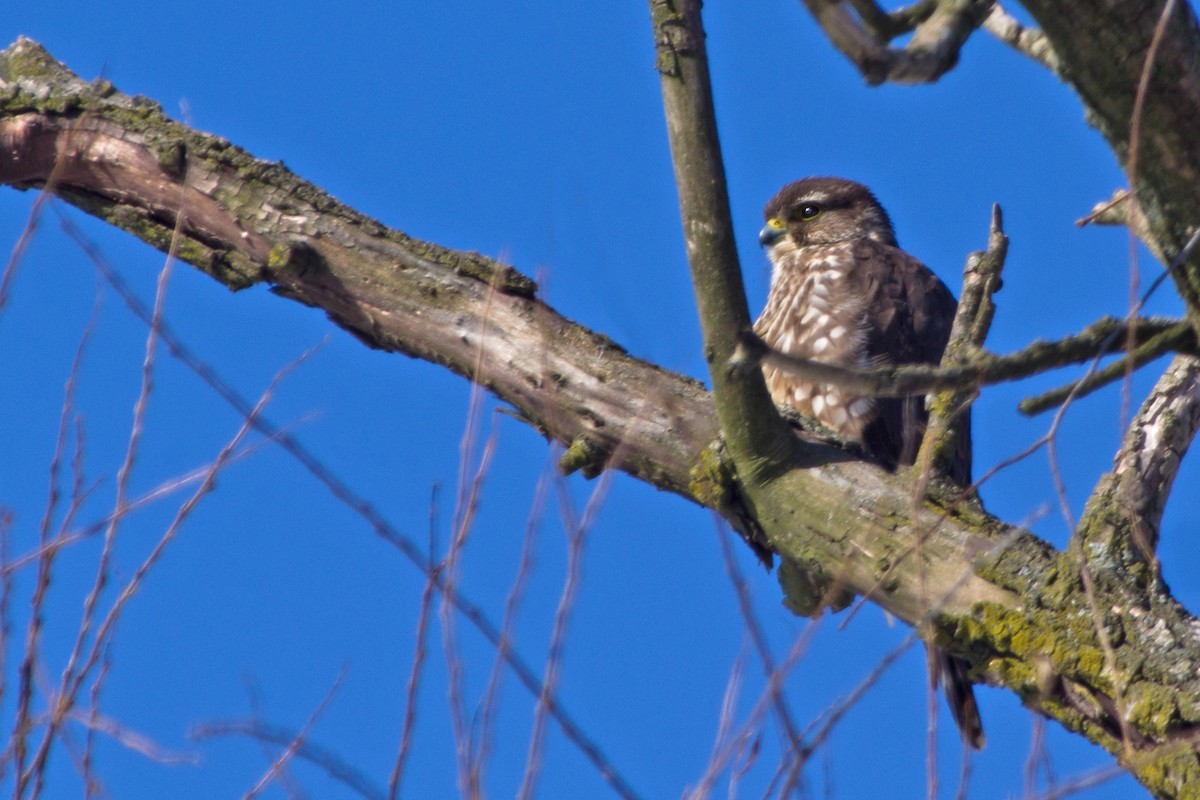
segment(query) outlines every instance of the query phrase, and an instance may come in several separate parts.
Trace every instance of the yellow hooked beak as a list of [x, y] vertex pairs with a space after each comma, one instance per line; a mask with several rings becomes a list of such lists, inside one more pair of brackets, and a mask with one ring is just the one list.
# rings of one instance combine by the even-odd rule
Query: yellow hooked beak
[[779, 218], [770, 218], [760, 231], [758, 239], [761, 247], [769, 247], [773, 245], [786, 235], [786, 229], [784, 221]]

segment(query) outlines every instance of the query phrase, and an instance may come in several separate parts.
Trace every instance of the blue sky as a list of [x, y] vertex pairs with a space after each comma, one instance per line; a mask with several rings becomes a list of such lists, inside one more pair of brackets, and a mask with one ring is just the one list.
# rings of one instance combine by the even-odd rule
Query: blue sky
[[[289, 167], [356, 208], [416, 237], [500, 258], [541, 279], [546, 298], [566, 316], [609, 334], [636, 355], [704, 379], [645, 4], [360, 3], [352, 10], [311, 2], [241, 4], [47, 3], [6, 9], [0, 42], [30, 35], [83, 77], [105, 76], [124, 92], [155, 98], [171, 114]], [[1001, 202], [1012, 243], [990, 347], [1001, 352], [1076, 330], [1127, 305], [1130, 250], [1125, 232], [1073, 225], [1123, 181], [1112, 156], [1071, 93], [1048, 73], [982, 34], [970, 41], [959, 68], [934, 87], [870, 89], [832, 49], [795, 1], [714, 0], [706, 9], [713, 77], [740, 252], [752, 309], [762, 306], [768, 271], [755, 239], [762, 204], [784, 183], [807, 174], [838, 174], [868, 183], [891, 212], [901, 243], [957, 289], [966, 253], [984, 246], [991, 203]], [[189, 740], [196, 722], [251, 715], [298, 728], [345, 670], [344, 678], [310, 735], [384, 786], [395, 755], [423, 577], [277, 447], [233, 465], [180, 533], [123, 615], [100, 701], [105, 714], [196, 763], [162, 765], [101, 737], [96, 766], [110, 797], [241, 797], [271, 763], [248, 739]], [[643, 797], [673, 797], [697, 782], [709, 758], [730, 669], [746, 649], [744, 627], [708, 513], [618, 475], [588, 536], [583, 576], [563, 666], [561, 699]], [[434, 366], [367, 350], [312, 311], [255, 288], [235, 295], [181, 264], [171, 279], [166, 314], [183, 340], [246, 396], [257, 397], [279, 369], [316, 344], [325, 345], [284, 380], [268, 411], [416, 542], [426, 542], [433, 486], [441, 486], [435, 529], [443, 546], [448, 536], [470, 386]], [[68, 367], [96, 297], [95, 268], [47, 212], [0, 321], [2, 503], [14, 511], [12, 552], [34, 547]], [[912, 649], [844, 721], [803, 779], [814, 794], [913, 797], [925, 791], [925, 659]], [[497, 620], [514, 575], [535, 489], [551, 453], [542, 438], [487, 402], [482, 420], [498, 444], [462, 568], [464, 589]], [[145, 331], [108, 288], [78, 386], [88, 480], [100, 482], [80, 518], [91, 522], [110, 510], [140, 377]], [[237, 415], [180, 364], [162, 355], [130, 491], [139, 494], [211, 460], [240, 423]], [[869, 607], [843, 629], [826, 617], [787, 687], [801, 726], [855, 686], [908, 631]], [[405, 797], [453, 797], [455, 767], [440, 627], [434, 622]], [[1062, 467], [1076, 515], [1119, 443], [1120, 393], [1114, 389], [1077, 403], [1062, 428]], [[1021, 794], [1033, 720], [1008, 692], [979, 690], [990, 745], [972, 762], [975, 797]], [[538, 532], [536, 565], [516, 630], [518, 650], [541, 668], [566, 565], [563, 529], [553, 500]], [[1017, 400], [1064, 381], [1068, 372], [986, 391], [974, 414], [977, 473], [1038, 439], [1050, 422], [1016, 415]], [[996, 477], [982, 492], [990, 510], [1061, 545], [1067, 540], [1043, 453]], [[101, 549], [93, 538], [60, 557], [45, 613], [44, 681], [58, 680]], [[491, 796], [514, 795], [522, 773], [534, 704], [509, 676], [486, 786]], [[1163, 528], [1164, 574], [1180, 600], [1196, 608], [1200, 584], [1183, 566], [1198, 512], [1179, 503], [1200, 485], [1194, 463], [1181, 473]], [[144, 298], [150, 299], [163, 256], [69, 208], [65, 211]], [[610, 797], [598, 774], [551, 725], [538, 797]], [[129, 518], [117, 544], [116, 580], [129, 579], [183, 499], [179, 494]], [[781, 608], [776, 582], [737, 547], [760, 614], [779, 657], [807, 624]], [[482, 692], [494, 653], [462, 620], [457, 623], [470, 709]], [[1054, 771], [1061, 778], [1108, 762], [1106, 754], [1049, 726]], [[941, 795], [951, 797], [957, 784], [959, 745], [939, 702]], [[16, 243], [35, 195], [0, 191], [0, 238]], [[761, 794], [779, 747], [771, 724], [742, 794]], [[315, 797], [353, 796], [314, 768], [296, 763], [290, 774]], [[48, 797], [81, 793], [68, 750], [54, 755]], [[33, 572], [18, 572], [9, 614], [23, 638]], [[738, 711], [747, 714], [761, 690], [761, 668], [747, 657]], [[1125, 797], [1139, 789], [1125, 777], [1081, 796]], [[575, 476], [567, 484], [579, 509], [595, 485]], [[1153, 313], [1179, 313], [1169, 289], [1151, 303]], [[13, 718], [11, 690], [0, 707], [6, 727]], [[1159, 270], [1142, 252], [1143, 284]]]

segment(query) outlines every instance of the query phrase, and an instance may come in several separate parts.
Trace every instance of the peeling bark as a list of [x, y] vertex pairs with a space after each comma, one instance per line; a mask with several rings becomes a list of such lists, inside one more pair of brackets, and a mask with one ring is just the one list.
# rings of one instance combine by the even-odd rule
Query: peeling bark
[[[1126, 434], [1124, 443], [1116, 458], [1112, 472], [1105, 476], [1080, 526], [1080, 531], [1087, 539], [1089, 551], [1124, 569], [1139, 569], [1146, 564], [1158, 571], [1156, 552], [1161, 518], [1173, 483], [1183, 458], [1200, 428], [1200, 359], [1182, 355], [1176, 357], [1143, 404]], [[1114, 524], [1110, 518], [1113, 514], [1123, 518]]]
[[[0, 54], [0, 181], [21, 188], [44, 188], [164, 250], [181, 213], [184, 241], [178, 255], [234, 289], [265, 282], [278, 294], [318, 308], [369, 346], [425, 358], [484, 384], [548, 437], [573, 446], [574, 467], [617, 467], [656, 486], [728, 513], [736, 491], [719, 447], [714, 402], [699, 383], [630, 357], [609, 339], [563, 318], [538, 299], [533, 281], [492, 260], [412, 239], [348, 208], [278, 165], [263, 162], [220, 139], [193, 131], [166, 118], [155, 104], [78, 80], [34, 43], [23, 39]], [[1175, 798], [1200, 787], [1200, 762], [1190, 742], [1200, 730], [1200, 625], [1152, 575], [1136, 581], [1121, 571], [1096, 570], [1095, 591], [1117, 668], [1106, 665], [1073, 556], [1012, 527], [943, 486], [932, 498], [914, 503], [911, 472], [889, 474], [838, 448], [812, 443], [801, 446], [798, 465], [770, 478], [747, 509], [781, 557], [816, 581], [864, 595], [912, 625], [928, 623], [938, 646], [971, 662], [973, 677], [1006, 687], [1030, 706], [1112, 751], [1156, 795]], [[1123, 743], [1121, 719], [1132, 735]], [[922, 537], [919, 559], [912, 547]]]

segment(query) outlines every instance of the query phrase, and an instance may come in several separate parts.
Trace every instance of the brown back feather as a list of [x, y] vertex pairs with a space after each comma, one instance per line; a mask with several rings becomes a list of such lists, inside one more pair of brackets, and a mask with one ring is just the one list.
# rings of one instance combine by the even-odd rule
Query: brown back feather
[[[911, 364], [935, 364], [940, 361], [949, 338], [957, 303], [947, 287], [922, 263], [898, 248], [866, 239], [855, 242], [854, 255], [864, 266], [851, 272], [851, 279], [859, 282], [854, 289], [866, 298], [866, 306], [875, 316], [869, 321], [866, 349], [872, 363], [878, 365]], [[924, 433], [928, 416], [923, 395], [906, 398], [877, 398], [877, 418], [864, 431], [863, 448], [888, 465], [913, 464]], [[969, 484], [971, 469], [969, 417], [962, 421], [959, 439], [962, 444], [951, 470], [951, 478], [962, 485]]]

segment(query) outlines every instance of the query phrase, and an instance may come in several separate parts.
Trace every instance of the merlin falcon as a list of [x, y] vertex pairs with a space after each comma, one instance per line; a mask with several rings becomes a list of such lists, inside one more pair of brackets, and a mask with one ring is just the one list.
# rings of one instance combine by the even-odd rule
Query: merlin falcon
[[[851, 368], [906, 364], [938, 364], [948, 341], [957, 304], [949, 289], [922, 263], [898, 247], [889, 216], [866, 186], [841, 178], [815, 177], [785, 185], [764, 207], [765, 224], [759, 238], [773, 266], [766, 306], [754, 326], [768, 346], [785, 354]], [[929, 417], [924, 397], [894, 398], [863, 396], [837, 385], [816, 383], [766, 364], [763, 374], [774, 402], [815, 420], [889, 468], [914, 462]], [[934, 650], [934, 681], [940, 680], [964, 740], [979, 749], [983, 743], [983, 730], [964, 661]], [[962, 487], [970, 484], [971, 460], [969, 418], [957, 425], [958, 447], [948, 476]]]

